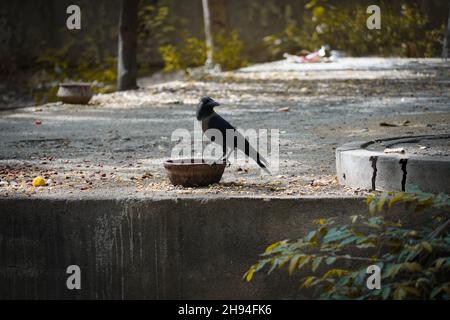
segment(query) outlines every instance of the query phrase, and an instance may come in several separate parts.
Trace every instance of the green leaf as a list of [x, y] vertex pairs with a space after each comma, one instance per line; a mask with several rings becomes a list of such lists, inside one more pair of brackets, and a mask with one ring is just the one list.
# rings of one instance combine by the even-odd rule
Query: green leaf
[[323, 243], [326, 243], [338, 241], [342, 240], [352, 235], [350, 233], [349, 231], [344, 229], [344, 230], [333, 228], [329, 230], [327, 234], [323, 239]]
[[329, 265], [333, 264], [337, 259], [336, 257], [328, 257], [326, 260], [326, 264]]
[[359, 239], [359, 238], [355, 236], [351, 236], [347, 238], [342, 241], [341, 241], [340, 245], [343, 246], [347, 245], [353, 242], [354, 242]]
[[317, 243], [317, 231], [316, 230], [309, 232], [309, 233], [306, 237], [305, 239], [310, 245], [315, 246]]
[[321, 257], [317, 257], [313, 260], [312, 267], [311, 267], [313, 272], [317, 272], [316, 271], [320, 264], [323, 258], [324, 257], [319, 256]]
[[386, 287], [382, 289], [382, 298], [383, 300], [387, 300], [389, 297], [391, 292], [391, 288], [390, 287]]
[[357, 215], [352, 215], [351, 217], [350, 215], [351, 221], [353, 224], [357, 222], [355, 221], [357, 221], [359, 216]]
[[401, 266], [400, 264], [388, 264], [385, 269], [385, 272], [383, 278], [385, 278], [389, 277], [392, 279], [395, 277], [399, 270], [400, 270]]
[[268, 272], [268, 274], [272, 273], [276, 268], [280, 268], [289, 260], [289, 256], [278, 256], [272, 259], [271, 260], [271, 266]]
[[300, 270], [301, 269], [310, 262], [311, 258], [311, 256], [306, 256], [302, 258], [301, 258], [298, 263], [298, 267], [296, 267]]
[[302, 254], [296, 254], [291, 258], [288, 269], [290, 275], [291, 274], [296, 270], [299, 259], [304, 258], [304, 255]]
[[367, 205], [370, 205], [373, 200], [375, 199], [373, 195], [368, 195], [365, 202], [366, 202]]

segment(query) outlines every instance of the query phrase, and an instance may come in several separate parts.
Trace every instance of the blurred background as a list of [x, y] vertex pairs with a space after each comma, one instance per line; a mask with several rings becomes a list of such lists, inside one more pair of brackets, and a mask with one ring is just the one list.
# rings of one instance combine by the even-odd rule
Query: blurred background
[[[222, 70], [233, 70], [252, 63], [282, 59], [284, 53], [297, 55], [311, 52], [325, 45], [348, 56], [438, 57], [442, 55], [443, 42], [449, 14], [449, 0], [426, 1], [422, 0], [359, 1], [349, 0], [329, 1], [319, 0], [256, 0], [252, 1], [230, 0], [209, 0], [211, 26], [214, 42], [214, 62], [220, 64]], [[118, 26], [121, 0], [79, 0], [75, 2], [70, 0], [0, 1], [0, 104], [5, 105], [36, 103], [43, 103], [56, 100], [57, 83], [68, 80], [94, 82], [94, 91], [103, 93], [115, 91], [117, 79]], [[138, 10], [138, 45], [137, 62], [138, 77], [179, 73], [187, 74], [190, 69], [204, 65], [206, 58], [206, 50], [202, 0], [140, 0]], [[66, 7], [75, 3], [81, 7], [82, 30], [67, 30], [66, 25]], [[368, 30], [366, 26], [367, 7], [374, 3], [381, 7], [381, 30]]]

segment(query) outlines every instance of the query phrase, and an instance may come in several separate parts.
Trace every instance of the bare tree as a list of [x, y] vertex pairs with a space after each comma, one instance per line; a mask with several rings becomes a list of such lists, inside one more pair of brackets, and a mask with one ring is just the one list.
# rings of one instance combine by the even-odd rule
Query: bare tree
[[209, 5], [208, 0], [202, 0], [203, 11], [204, 19], [204, 23], [205, 35], [207, 50], [207, 58], [205, 64], [206, 68], [212, 68], [214, 63], [213, 60], [213, 41], [211, 27], [211, 23]]
[[138, 4], [139, 0], [122, 0], [121, 5], [119, 25], [118, 54], [118, 76], [117, 89], [120, 91], [135, 89], [137, 88], [136, 80], [137, 78], [137, 30]]

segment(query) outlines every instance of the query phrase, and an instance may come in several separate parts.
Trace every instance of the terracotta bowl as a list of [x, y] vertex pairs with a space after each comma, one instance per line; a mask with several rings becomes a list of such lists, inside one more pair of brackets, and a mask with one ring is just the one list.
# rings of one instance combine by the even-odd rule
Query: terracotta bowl
[[181, 185], [185, 187], [193, 187], [206, 186], [220, 181], [227, 163], [225, 161], [221, 162], [217, 160], [201, 159], [169, 159], [164, 162], [164, 166], [170, 181], [174, 185]]
[[59, 83], [59, 89], [57, 93], [57, 97], [64, 103], [75, 104], [86, 104], [89, 102], [93, 95], [90, 83], [74, 82], [66, 83]]

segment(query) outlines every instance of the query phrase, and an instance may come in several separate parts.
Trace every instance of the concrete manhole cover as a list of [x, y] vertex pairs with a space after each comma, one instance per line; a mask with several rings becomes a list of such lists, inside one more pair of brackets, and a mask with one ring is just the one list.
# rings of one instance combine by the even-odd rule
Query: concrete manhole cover
[[348, 186], [375, 190], [404, 191], [413, 186], [419, 187], [422, 191], [450, 193], [450, 134], [437, 135], [413, 136], [391, 138], [365, 142], [354, 142], [343, 145], [336, 150], [336, 163], [337, 173], [340, 184]]

